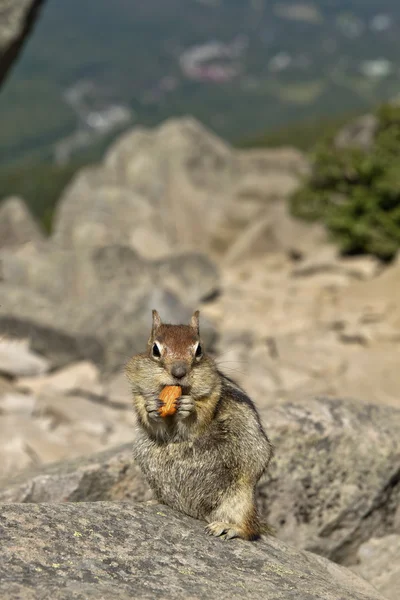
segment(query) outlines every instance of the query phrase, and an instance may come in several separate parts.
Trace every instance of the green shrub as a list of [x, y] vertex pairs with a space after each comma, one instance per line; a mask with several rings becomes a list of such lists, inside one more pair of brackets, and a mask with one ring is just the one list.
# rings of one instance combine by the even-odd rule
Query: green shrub
[[338, 244], [344, 254], [372, 254], [385, 261], [392, 259], [400, 246], [400, 106], [386, 104], [376, 111], [379, 126], [372, 145], [367, 149], [356, 147], [337, 147], [332, 136], [329, 140], [317, 146], [312, 155], [313, 168], [311, 175], [301, 188], [292, 197], [290, 201], [292, 214], [300, 218], [322, 221]]

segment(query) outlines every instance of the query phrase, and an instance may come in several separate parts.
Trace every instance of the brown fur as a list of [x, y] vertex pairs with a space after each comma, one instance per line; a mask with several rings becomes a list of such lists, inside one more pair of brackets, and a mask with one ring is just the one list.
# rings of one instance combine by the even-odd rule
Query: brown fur
[[[134, 455], [158, 500], [193, 517], [207, 521], [207, 533], [229, 539], [235, 537], [251, 540], [259, 537], [262, 529], [255, 505], [255, 489], [260, 478], [267, 468], [272, 455], [272, 447], [265, 433], [254, 405], [239, 386], [220, 372], [212, 358], [203, 352], [202, 357], [196, 357], [196, 348], [201, 342], [199, 331], [199, 312], [193, 315], [190, 325], [163, 325], [157, 312], [153, 310], [153, 326], [146, 352], [135, 356], [129, 361], [126, 370], [132, 388], [134, 408], [138, 419], [138, 428], [134, 451]], [[174, 415], [163, 418], [158, 413], [160, 391], [166, 385], [180, 385], [183, 391]], [[186, 375], [177, 381], [171, 372], [177, 364], [186, 366]], [[154, 343], [160, 353], [160, 357], [153, 355]]]

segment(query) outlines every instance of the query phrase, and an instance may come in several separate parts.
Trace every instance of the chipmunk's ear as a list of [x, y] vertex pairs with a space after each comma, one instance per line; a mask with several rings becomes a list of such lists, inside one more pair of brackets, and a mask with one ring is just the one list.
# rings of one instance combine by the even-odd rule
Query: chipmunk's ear
[[152, 325], [151, 338], [155, 337], [156, 332], [161, 325], [162, 323], [160, 316], [157, 310], [153, 309], [152, 312]]
[[195, 329], [197, 335], [199, 335], [199, 317], [200, 313], [198, 309], [197, 311], [194, 312], [190, 322], [190, 326], [194, 329]]

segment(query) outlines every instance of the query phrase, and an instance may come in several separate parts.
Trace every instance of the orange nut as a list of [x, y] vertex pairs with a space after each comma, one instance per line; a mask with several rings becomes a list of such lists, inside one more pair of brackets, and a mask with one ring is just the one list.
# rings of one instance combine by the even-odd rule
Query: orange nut
[[182, 388], [179, 386], [170, 385], [172, 386], [165, 386], [161, 392], [159, 397], [163, 402], [163, 406], [159, 410], [160, 416], [164, 417], [172, 415], [176, 412], [176, 401], [182, 394]]

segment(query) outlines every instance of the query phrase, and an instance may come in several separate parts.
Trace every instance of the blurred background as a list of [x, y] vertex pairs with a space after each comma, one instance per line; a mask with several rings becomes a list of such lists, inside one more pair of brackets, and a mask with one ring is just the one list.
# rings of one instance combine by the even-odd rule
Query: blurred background
[[[392, 99], [399, 93], [399, 67], [397, 62], [400, 46], [399, 24], [400, 8], [395, 0], [320, 0], [313, 2], [249, 0], [151, 0], [147, 2], [116, 0], [111, 4], [105, 1], [52, 0], [45, 3], [38, 20], [2, 89], [0, 100], [0, 195], [23, 191], [34, 213], [49, 227], [52, 209], [61, 188], [80, 165], [99, 159], [115, 137], [135, 124], [154, 126], [173, 116], [191, 114], [216, 133], [236, 145], [266, 145], [288, 143], [307, 149], [322, 131], [374, 106], [377, 102]], [[20, 0], [16, 5], [29, 5]]]
[[245, 387], [267, 420], [270, 407], [313, 397], [348, 398], [393, 410], [399, 406], [400, 266], [397, 256], [400, 240], [400, 9], [398, 0], [187, 0], [0, 0], [0, 476], [113, 447], [133, 438], [133, 421], [129, 391], [122, 368], [130, 356], [146, 347], [152, 307], [158, 309], [164, 321], [183, 322], [200, 307], [202, 332], [207, 346], [225, 372]]

